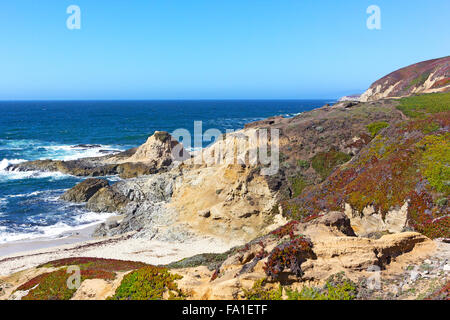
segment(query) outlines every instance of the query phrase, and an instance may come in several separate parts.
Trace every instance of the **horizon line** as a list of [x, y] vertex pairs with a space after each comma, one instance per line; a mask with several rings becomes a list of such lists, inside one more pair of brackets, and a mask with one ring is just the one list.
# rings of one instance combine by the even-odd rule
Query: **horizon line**
[[115, 101], [288, 101], [311, 100], [330, 100], [334, 101], [340, 98], [183, 98], [161, 99], [152, 99], [147, 99], [0, 99], [0, 102], [56, 102], [95, 101], [101, 102], [102, 101], [114, 102]]

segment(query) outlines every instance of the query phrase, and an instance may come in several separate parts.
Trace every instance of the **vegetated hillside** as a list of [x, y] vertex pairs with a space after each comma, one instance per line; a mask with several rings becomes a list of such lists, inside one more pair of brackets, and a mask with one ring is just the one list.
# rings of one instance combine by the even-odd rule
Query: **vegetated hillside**
[[449, 132], [450, 118], [450, 93], [432, 94], [402, 98], [396, 106], [411, 118], [390, 125], [382, 122], [376, 122], [367, 126], [374, 138], [352, 160], [338, 168], [321, 184], [306, 188], [298, 197], [283, 202], [284, 214], [294, 219], [301, 219], [314, 216], [329, 211], [343, 211], [346, 204], [351, 206], [352, 210], [358, 212], [362, 215], [365, 209], [370, 208], [384, 217], [392, 210], [399, 209], [407, 202], [407, 226], [431, 238], [450, 237], [450, 220], [448, 203], [450, 194], [450, 136]]
[[373, 83], [367, 91], [360, 98], [362, 102], [378, 100], [384, 98], [399, 97], [403, 97], [415, 94], [450, 91], [450, 56], [441, 58], [420, 62], [398, 70], [391, 73]]
[[402, 120], [402, 113], [394, 106], [398, 103], [394, 101], [377, 101], [364, 103], [344, 102], [331, 106], [326, 106], [309, 112], [305, 112], [293, 118], [285, 118], [277, 117], [248, 124], [245, 128], [268, 128], [280, 130], [280, 169], [277, 175], [266, 177], [273, 188], [279, 190], [279, 199], [284, 200], [299, 196], [304, 189], [320, 183], [325, 179], [338, 167], [348, 161], [373, 139], [368, 126], [374, 123], [392, 124]]

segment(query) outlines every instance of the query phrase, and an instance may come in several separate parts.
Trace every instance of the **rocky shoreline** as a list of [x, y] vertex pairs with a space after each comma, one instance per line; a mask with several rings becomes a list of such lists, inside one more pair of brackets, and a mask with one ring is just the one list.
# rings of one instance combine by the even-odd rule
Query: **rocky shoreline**
[[[89, 242], [0, 259], [0, 267], [7, 271], [0, 280], [0, 298], [27, 298], [33, 291], [22, 283], [26, 280], [58, 274], [68, 265], [75, 264], [87, 269], [87, 274], [115, 270], [111, 278], [85, 280], [81, 289], [66, 294], [75, 299], [102, 299], [113, 296], [127, 272], [168, 272], [176, 278], [161, 298], [172, 296], [191, 299], [332, 299], [413, 299], [417, 298], [448, 299], [450, 218], [448, 181], [449, 93], [438, 93], [433, 95], [368, 101], [343, 101], [300, 114], [292, 118], [274, 117], [248, 124], [241, 130], [230, 134], [194, 155], [190, 155], [168, 132], [156, 132], [141, 146], [117, 154], [71, 161], [40, 160], [11, 165], [9, 171], [55, 171], [87, 178], [60, 196], [63, 201], [82, 203], [91, 211], [116, 213], [117, 217], [98, 226]], [[258, 147], [251, 138], [261, 131], [279, 131], [279, 170], [273, 175], [264, 175], [265, 165], [251, 162], [249, 153]], [[160, 266], [119, 268], [115, 259], [136, 261]], [[101, 177], [118, 174], [122, 180], [111, 185]], [[271, 135], [267, 142], [270, 146], [275, 140]], [[92, 264], [100, 269], [91, 270]], [[95, 280], [96, 287], [88, 284]]]

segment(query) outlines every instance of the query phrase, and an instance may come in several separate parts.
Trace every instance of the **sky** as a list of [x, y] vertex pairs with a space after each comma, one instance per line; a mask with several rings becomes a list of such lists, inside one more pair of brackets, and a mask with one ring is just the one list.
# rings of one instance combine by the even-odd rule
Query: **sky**
[[[344, 1], [328, 0], [118, 0], [38, 0], [0, 0], [0, 100], [97, 99], [301, 99], [337, 98], [343, 95], [363, 92], [377, 79], [397, 69], [421, 61], [450, 55], [450, 0], [348, 0]], [[366, 11], [370, 5], [378, 5], [381, 13], [381, 30], [370, 30], [365, 23], [370, 16]], [[80, 29], [68, 30], [66, 22], [70, 15], [66, 11], [71, 4], [80, 7]]]

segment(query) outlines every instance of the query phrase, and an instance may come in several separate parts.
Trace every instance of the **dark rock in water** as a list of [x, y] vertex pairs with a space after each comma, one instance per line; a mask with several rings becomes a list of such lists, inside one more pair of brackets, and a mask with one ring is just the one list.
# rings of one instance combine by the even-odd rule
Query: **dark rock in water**
[[119, 153], [120, 153], [120, 150], [112, 150], [102, 149], [98, 151], [99, 153], [104, 154]]
[[116, 190], [114, 186], [108, 186], [101, 189], [92, 196], [87, 203], [86, 208], [89, 210], [96, 212], [121, 212], [129, 201], [129, 199], [118, 191]]
[[84, 176], [88, 177], [113, 175], [117, 174], [116, 168], [117, 164], [105, 164], [95, 158], [91, 159], [83, 159], [67, 161], [55, 160], [38, 160], [25, 162], [14, 165], [8, 170], [21, 171], [32, 171], [55, 172], [59, 172], [76, 176]]
[[101, 145], [95, 144], [80, 144], [78, 145], [72, 146], [72, 148], [85, 148], [83, 149], [97, 148], [101, 147]]
[[128, 149], [124, 151], [120, 152], [120, 153], [115, 155], [116, 158], [127, 158], [133, 156], [136, 152], [138, 148], [136, 147], [134, 148]]
[[67, 191], [60, 197], [61, 200], [73, 202], [86, 202], [98, 191], [102, 188], [106, 187], [110, 184], [106, 180], [100, 179], [89, 178]]

